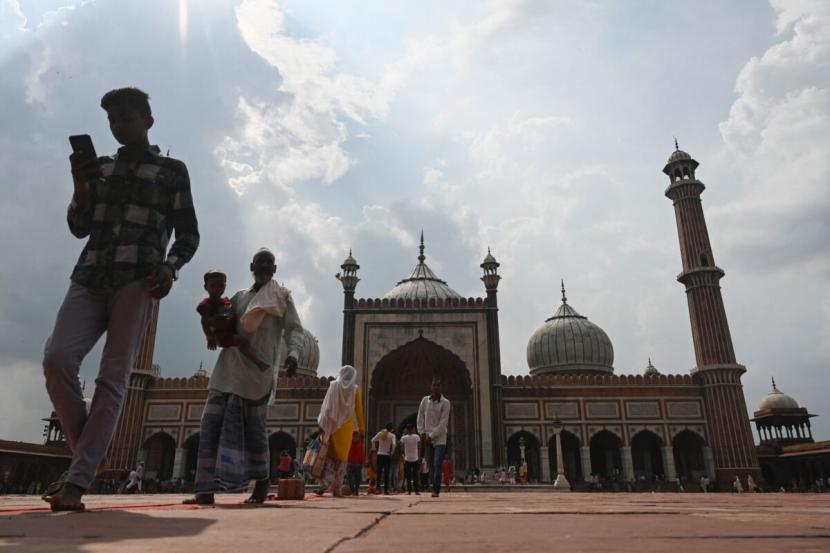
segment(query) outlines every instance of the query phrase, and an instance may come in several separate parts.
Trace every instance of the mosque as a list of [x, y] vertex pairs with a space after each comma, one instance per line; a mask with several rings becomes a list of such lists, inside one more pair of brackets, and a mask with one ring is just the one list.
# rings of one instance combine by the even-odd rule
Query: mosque
[[[591, 481], [626, 482], [645, 490], [656, 481], [673, 483], [677, 477], [693, 487], [704, 476], [726, 491], [736, 476], [774, 485], [830, 477], [830, 442], [814, 442], [809, 426], [812, 415], [774, 386], [754, 414], [760, 445], [755, 446], [741, 383], [746, 368], [736, 360], [719, 283], [725, 272], [715, 264], [701, 202], [704, 184], [694, 176], [699, 163], [683, 150], [675, 149], [662, 170], [670, 181], [664, 193], [674, 205], [682, 264], [678, 279], [686, 291], [695, 356], [688, 373], [663, 374], [649, 362], [641, 374], [615, 374], [613, 345], [607, 333], [579, 311], [562, 286], [560, 305], [527, 340], [527, 374], [508, 377], [501, 372], [498, 295], [500, 262], [488, 251], [481, 264], [482, 296], [463, 298], [427, 266], [423, 236], [416, 264], [406, 276], [380, 298], [357, 298], [360, 265], [350, 252], [337, 276], [344, 292], [342, 362], [357, 368], [370, 430], [392, 420], [398, 429], [415, 419], [419, 401], [436, 375], [442, 379], [443, 392], [452, 402], [448, 450], [457, 473], [528, 463], [529, 481], [567, 483], [574, 489], [589, 487]], [[109, 453], [110, 467], [123, 470], [145, 461], [146, 477], [192, 479], [197, 458], [200, 416], [207, 393], [208, 374], [201, 368], [190, 378], [164, 378], [152, 361], [158, 312], [156, 306], [130, 379], [127, 398]], [[272, 456], [285, 449], [298, 456], [312, 431], [330, 378], [318, 377], [319, 348], [315, 337], [306, 330], [305, 348], [296, 377], [280, 376], [276, 403], [269, 408], [268, 423]]]

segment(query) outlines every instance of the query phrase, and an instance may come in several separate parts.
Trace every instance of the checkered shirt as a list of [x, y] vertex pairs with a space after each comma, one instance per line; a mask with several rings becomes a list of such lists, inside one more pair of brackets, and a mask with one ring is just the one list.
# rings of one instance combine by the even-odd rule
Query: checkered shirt
[[[80, 205], [73, 200], [69, 207], [67, 218], [71, 233], [78, 238], [89, 237], [70, 278], [78, 284], [92, 288], [117, 288], [154, 273], [165, 260], [178, 269], [192, 258], [199, 244], [198, 225], [193, 205], [187, 168], [183, 162], [161, 155], [157, 146], [151, 146], [136, 162], [119, 158], [124, 148], [116, 156], [99, 158], [104, 178], [96, 179], [91, 183], [89, 195]], [[167, 253], [167, 244], [175, 229], [175, 241]]]

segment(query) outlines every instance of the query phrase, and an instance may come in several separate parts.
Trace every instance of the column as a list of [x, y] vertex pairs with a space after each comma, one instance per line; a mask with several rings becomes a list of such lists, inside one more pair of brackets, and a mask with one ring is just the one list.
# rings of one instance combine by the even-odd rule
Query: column
[[172, 474], [173, 479], [179, 478], [184, 476], [185, 462], [187, 452], [185, 448], [176, 448], [175, 453]]
[[671, 481], [675, 480], [677, 476], [675, 466], [675, 462], [673, 454], [673, 450], [671, 446], [665, 446], [661, 448], [662, 450], [662, 456], [666, 481]]
[[551, 480], [550, 464], [549, 453], [549, 448], [543, 445], [541, 448], [541, 482], [550, 482]]
[[582, 446], [580, 450], [581, 463], [582, 467], [583, 478], [585, 482], [591, 482], [591, 475], [592, 471], [591, 462], [590, 447], [586, 446]]
[[630, 446], [621, 446], [621, 453], [623, 469], [623, 477], [626, 482], [630, 482], [634, 481], [634, 472], [632, 454]]
[[715, 468], [714, 455], [711, 447], [705, 446], [707, 447], [703, 447], [703, 453], [705, 470], [707, 475], [710, 479], [714, 480], [715, 476]]
[[561, 441], [561, 428], [556, 429], [555, 440], [557, 467], [557, 476], [553, 487], [562, 490], [570, 490], [571, 487], [565, 475], [565, 469], [563, 453]]

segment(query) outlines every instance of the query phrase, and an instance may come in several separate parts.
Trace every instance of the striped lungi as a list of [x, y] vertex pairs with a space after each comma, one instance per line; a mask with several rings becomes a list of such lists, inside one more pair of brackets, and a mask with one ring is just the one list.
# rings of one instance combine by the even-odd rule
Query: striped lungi
[[234, 394], [210, 390], [202, 416], [195, 486], [195, 493], [210, 493], [221, 490], [243, 490], [251, 480], [262, 480], [268, 478], [269, 453], [266, 422], [268, 396], [256, 401], [248, 400]]

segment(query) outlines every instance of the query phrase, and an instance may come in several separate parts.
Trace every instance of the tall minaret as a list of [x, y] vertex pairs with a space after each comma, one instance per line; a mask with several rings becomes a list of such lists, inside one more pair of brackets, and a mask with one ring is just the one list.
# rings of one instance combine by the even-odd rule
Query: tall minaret
[[683, 270], [677, 280], [685, 285], [697, 366], [691, 371], [695, 380], [703, 386], [706, 415], [709, 432], [709, 445], [713, 450], [716, 478], [723, 485], [728, 485], [738, 474], [743, 481], [748, 473], [758, 482], [761, 476], [740, 379], [746, 368], [737, 363], [718, 281], [726, 274], [715, 264], [700, 197], [706, 186], [694, 176], [699, 163], [678, 147], [675, 140], [676, 150], [671, 154], [663, 171], [671, 180], [664, 194], [673, 201], [676, 218]]
[[337, 274], [336, 277], [342, 284], [344, 291], [344, 312], [342, 355], [342, 365], [354, 365], [354, 338], [355, 328], [354, 295], [359, 278], [356, 273], [360, 267], [353, 256], [350, 248], [348, 256], [341, 265], [342, 272]]
[[491, 417], [494, 457], [493, 462], [494, 466], [504, 465], [506, 461], [506, 451], [502, 412], [502, 397], [499, 326], [498, 315], [497, 290], [501, 277], [498, 273], [499, 264], [488, 248], [488, 252], [480, 266], [483, 270], [482, 280], [487, 293], [486, 306], [487, 336], [489, 366], [490, 391]]

